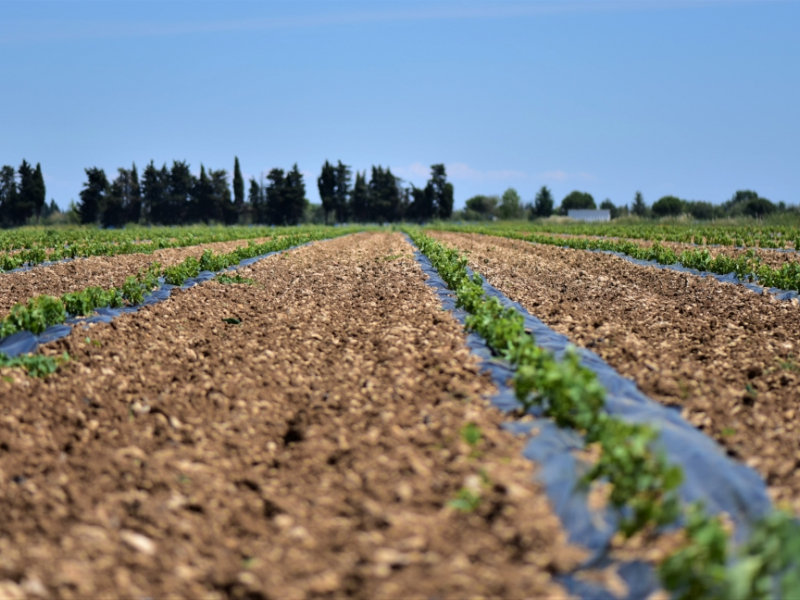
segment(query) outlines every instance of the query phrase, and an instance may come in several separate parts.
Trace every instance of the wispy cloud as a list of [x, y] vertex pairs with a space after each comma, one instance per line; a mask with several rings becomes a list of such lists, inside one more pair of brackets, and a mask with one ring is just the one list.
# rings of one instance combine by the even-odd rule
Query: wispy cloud
[[7, 22], [0, 30], [0, 43], [36, 42], [99, 38], [150, 37], [213, 33], [257, 31], [406, 21], [519, 18], [569, 13], [645, 10], [712, 5], [741, 2], [746, 0], [606, 0], [561, 1], [541, 0], [540, 1], [467, 4], [456, 2], [443, 2], [405, 9], [357, 11], [300, 16], [195, 22], [149, 22], [129, 23], [117, 21], [90, 20], [82, 21], [50, 21], [44, 20]]

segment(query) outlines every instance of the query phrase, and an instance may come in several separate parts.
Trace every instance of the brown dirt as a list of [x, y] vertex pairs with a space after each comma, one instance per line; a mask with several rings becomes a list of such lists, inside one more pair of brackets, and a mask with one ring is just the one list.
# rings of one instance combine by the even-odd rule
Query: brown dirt
[[644, 393], [665, 404], [681, 407], [684, 417], [726, 447], [730, 453], [758, 470], [767, 480], [773, 498], [788, 503], [800, 514], [800, 447], [797, 433], [800, 428], [800, 358], [800, 310], [796, 302], [780, 302], [770, 295], [757, 295], [740, 286], [720, 283], [712, 279], [635, 265], [614, 256], [532, 244], [495, 237], [431, 232], [434, 237], [468, 251], [470, 265], [501, 291], [576, 344], [593, 350], [624, 376], [632, 378]]
[[[730, 247], [708, 246], [698, 246], [686, 243], [661, 241], [660, 245], [680, 253], [685, 250], [707, 249], [712, 256], [725, 255], [734, 258], [747, 254], [748, 249], [738, 249]], [[800, 261], [798, 254], [793, 252], [782, 252], [771, 249], [752, 248], [763, 264], [767, 264], [775, 268], [779, 268], [786, 263]], [[560, 234], [543, 234], [553, 237], [591, 239], [608, 239], [633, 242], [642, 247], [651, 247], [655, 242], [646, 240], [623, 238], [599, 238], [595, 236]]]
[[[448, 597], [565, 597], [550, 575], [574, 566], [582, 553], [568, 545], [542, 490], [531, 481], [533, 465], [519, 455], [524, 441], [498, 429], [503, 417], [482, 398], [493, 389], [465, 347], [462, 329], [440, 306], [399, 234], [363, 234], [321, 243], [267, 259], [242, 272], [259, 286], [208, 284], [175, 293], [171, 300], [72, 335], [48, 349], [54, 353], [68, 349], [74, 360], [43, 382], [5, 369], [0, 390], [0, 592], [63, 597], [192, 597], [297, 598], [320, 596], [371, 598]], [[463, 487], [481, 498], [475, 512], [461, 512], [447, 505]], [[483, 439], [472, 449], [459, 433], [469, 422], [479, 426]]]
[[[48, 266], [40, 266], [24, 272], [10, 273], [0, 273], [0, 316], [5, 315], [16, 303], [25, 303], [30, 298], [44, 294], [56, 296], [71, 292], [79, 291], [90, 286], [108, 288], [121, 285], [128, 276], [135, 275], [139, 269], [144, 268], [156, 261], [165, 266], [176, 265], [191, 255], [198, 259], [206, 248], [218, 253], [231, 252], [238, 247], [248, 245], [248, 240], [234, 241], [210, 243], [188, 247], [157, 250], [151, 254], [133, 254], [113, 256], [96, 256]], [[269, 238], [265, 238], [254, 242], [261, 243]]]

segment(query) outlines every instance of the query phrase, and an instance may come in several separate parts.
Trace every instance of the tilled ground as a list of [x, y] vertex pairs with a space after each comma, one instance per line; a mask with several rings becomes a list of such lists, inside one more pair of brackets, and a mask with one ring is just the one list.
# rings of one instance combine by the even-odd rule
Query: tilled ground
[[[0, 273], [0, 318], [6, 314], [16, 303], [26, 303], [29, 298], [45, 294], [55, 296], [82, 290], [90, 286], [97, 286], [105, 288], [122, 285], [128, 276], [135, 275], [139, 270], [157, 261], [163, 266], [170, 266], [179, 263], [190, 256], [199, 258], [206, 248], [218, 253], [226, 253], [248, 244], [247, 240], [211, 243], [181, 248], [160, 249], [150, 254], [133, 254], [113, 256], [96, 256], [48, 266], [40, 266], [27, 271], [12, 273]], [[253, 241], [261, 244], [267, 238]]]
[[[462, 329], [439, 305], [399, 234], [360, 234], [317, 244], [262, 261], [243, 273], [259, 282], [257, 286], [206, 283], [109, 325], [95, 325], [53, 345], [52, 352], [68, 350], [74, 360], [43, 382], [6, 369], [0, 383], [0, 592], [10, 595], [73, 597], [201, 597], [298, 598], [311, 596], [394, 597], [564, 597], [550, 574], [575, 566], [581, 552], [569, 546], [542, 492], [531, 480], [533, 466], [519, 456], [524, 441], [498, 429], [503, 417], [482, 398], [493, 390], [464, 346]], [[482, 437], [474, 446], [466, 443], [462, 431], [472, 423]], [[475, 510], [463, 512], [448, 505], [459, 496]]]
[[[762, 248], [743, 249], [730, 247], [716, 246], [701, 246], [685, 243], [661, 241], [659, 244], [674, 251], [679, 253], [685, 250], [698, 250], [707, 249], [712, 256], [724, 255], [734, 258], [744, 255], [750, 250], [754, 251], [763, 264], [767, 264], [778, 269], [786, 263], [795, 263], [800, 262], [800, 256], [795, 252], [782, 252], [774, 249]], [[604, 238], [619, 241], [627, 241], [635, 243], [642, 247], [649, 247], [656, 242], [645, 240], [622, 238]], [[595, 236], [560, 234], [550, 234], [552, 238], [564, 238], [603, 239]]]
[[622, 374], [635, 380], [642, 391], [663, 403], [681, 407], [684, 417], [723, 444], [729, 453], [757, 469], [765, 477], [775, 498], [788, 503], [800, 514], [800, 409], [798, 341], [800, 337], [800, 310], [796, 303], [782, 302], [769, 295], [757, 295], [742, 287], [670, 271], [638, 266], [613, 256], [526, 243], [488, 236], [431, 232], [435, 238], [468, 251], [470, 265], [510, 298], [519, 302], [531, 313], [578, 345], [590, 348]]

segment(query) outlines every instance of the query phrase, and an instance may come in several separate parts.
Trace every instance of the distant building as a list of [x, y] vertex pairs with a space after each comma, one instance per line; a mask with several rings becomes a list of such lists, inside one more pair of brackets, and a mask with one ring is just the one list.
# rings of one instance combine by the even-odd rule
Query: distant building
[[599, 209], [595, 210], [585, 209], [570, 209], [568, 212], [568, 217], [580, 221], [611, 221], [610, 210], [606, 209]]

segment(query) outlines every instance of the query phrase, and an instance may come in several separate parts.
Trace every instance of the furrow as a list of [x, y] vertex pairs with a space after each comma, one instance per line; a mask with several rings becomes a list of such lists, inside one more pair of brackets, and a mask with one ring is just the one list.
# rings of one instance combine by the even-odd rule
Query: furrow
[[769, 485], [774, 500], [790, 503], [799, 512], [800, 471], [797, 467], [800, 456], [795, 434], [800, 424], [797, 402], [798, 368], [796, 340], [800, 334], [800, 315], [792, 303], [780, 302], [768, 295], [755, 295], [743, 288], [685, 274], [637, 266], [613, 256], [534, 245], [525, 242], [463, 234], [432, 232], [433, 237], [469, 252], [470, 265], [487, 277], [488, 282], [570, 340], [597, 353], [620, 373], [634, 380], [642, 392], [666, 405], [679, 408], [686, 419], [722, 444], [730, 454], [760, 472]]
[[484, 400], [494, 390], [465, 345], [461, 326], [440, 307], [400, 234], [364, 233], [319, 243], [269, 258], [239, 271], [257, 284], [224, 286], [213, 281], [106, 324], [96, 324], [53, 345], [52, 353], [69, 352], [74, 360], [44, 381], [27, 379], [15, 371], [0, 381], [0, 468], [10, 483], [0, 488], [1, 575], [22, 590], [40, 589], [57, 596], [307, 597], [325, 595], [359, 597], [553, 597], [566, 595], [551, 577], [574, 567], [584, 554], [570, 546], [540, 487], [532, 483], [533, 465], [520, 456], [525, 441], [501, 430], [502, 416]]

